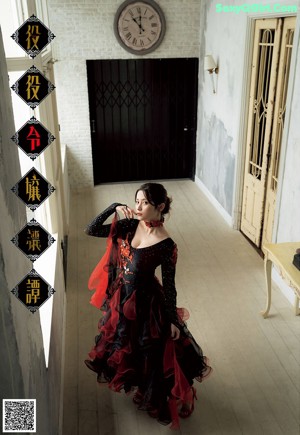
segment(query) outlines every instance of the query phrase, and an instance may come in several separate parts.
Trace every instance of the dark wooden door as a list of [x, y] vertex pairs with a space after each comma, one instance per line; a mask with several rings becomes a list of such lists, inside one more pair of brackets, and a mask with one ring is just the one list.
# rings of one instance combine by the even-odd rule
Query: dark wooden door
[[197, 114], [198, 58], [183, 59], [172, 59], [104, 60], [87, 60], [87, 67], [94, 180], [94, 185], [107, 182], [184, 178], [193, 178], [195, 171], [196, 136]]

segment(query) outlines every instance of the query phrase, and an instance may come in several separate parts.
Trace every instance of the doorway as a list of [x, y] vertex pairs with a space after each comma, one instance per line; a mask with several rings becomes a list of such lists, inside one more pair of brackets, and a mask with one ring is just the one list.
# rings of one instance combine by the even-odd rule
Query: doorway
[[286, 109], [286, 102], [289, 74], [296, 17], [257, 20], [255, 25], [254, 44], [252, 64], [247, 133], [247, 141], [242, 208], [241, 231], [259, 248], [272, 241], [279, 167], [282, 136]]
[[94, 181], [95, 186], [101, 183], [160, 179], [194, 178], [195, 170], [197, 114], [198, 86], [198, 58], [177, 59], [141, 59], [119, 60], [87, 60], [87, 68]]

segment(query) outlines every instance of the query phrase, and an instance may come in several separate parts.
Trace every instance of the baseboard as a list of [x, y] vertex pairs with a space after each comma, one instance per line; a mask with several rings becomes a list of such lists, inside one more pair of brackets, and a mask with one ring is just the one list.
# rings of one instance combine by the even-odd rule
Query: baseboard
[[233, 218], [228, 213], [221, 205], [211, 193], [203, 183], [196, 175], [195, 178], [195, 183], [211, 203], [214, 207], [228, 224], [232, 229], [233, 226]]

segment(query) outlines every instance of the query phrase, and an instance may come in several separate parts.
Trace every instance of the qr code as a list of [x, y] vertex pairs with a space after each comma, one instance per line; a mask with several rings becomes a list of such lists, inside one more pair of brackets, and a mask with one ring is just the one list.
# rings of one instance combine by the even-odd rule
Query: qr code
[[2, 429], [3, 433], [11, 432], [9, 433], [32, 432], [30, 433], [36, 432], [36, 399], [3, 399], [3, 427]]

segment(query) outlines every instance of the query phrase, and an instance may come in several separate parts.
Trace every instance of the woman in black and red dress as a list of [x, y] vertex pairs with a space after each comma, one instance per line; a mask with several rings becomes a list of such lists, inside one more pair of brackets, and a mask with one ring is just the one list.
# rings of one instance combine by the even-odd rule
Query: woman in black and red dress
[[[156, 418], [160, 423], [167, 424], [172, 423], [172, 428], [177, 428], [179, 424], [178, 416], [185, 418], [193, 413], [196, 391], [193, 385], [193, 380], [202, 381], [211, 371], [206, 358], [190, 333], [184, 322], [188, 316], [186, 310], [176, 308], [175, 274], [177, 255], [177, 248], [164, 227], [164, 215], [169, 212], [171, 201], [163, 185], [156, 183], [146, 183], [137, 190], [135, 197], [135, 210], [118, 203], [114, 203], [93, 220], [86, 229], [87, 234], [99, 237], [108, 237], [106, 253], [91, 275], [88, 288], [96, 290], [91, 299], [92, 304], [105, 312], [99, 323], [99, 334], [95, 340], [95, 345], [89, 355], [91, 359], [85, 361], [86, 365], [98, 374], [98, 382], [108, 382], [110, 388], [117, 392], [123, 389], [127, 392], [134, 391], [133, 401], [139, 409], [148, 411], [149, 415]], [[155, 275], [155, 269], [161, 265], [162, 277], [162, 285]], [[112, 224], [103, 224], [111, 214], [115, 214]], [[119, 214], [123, 214], [125, 219], [118, 220]]]

